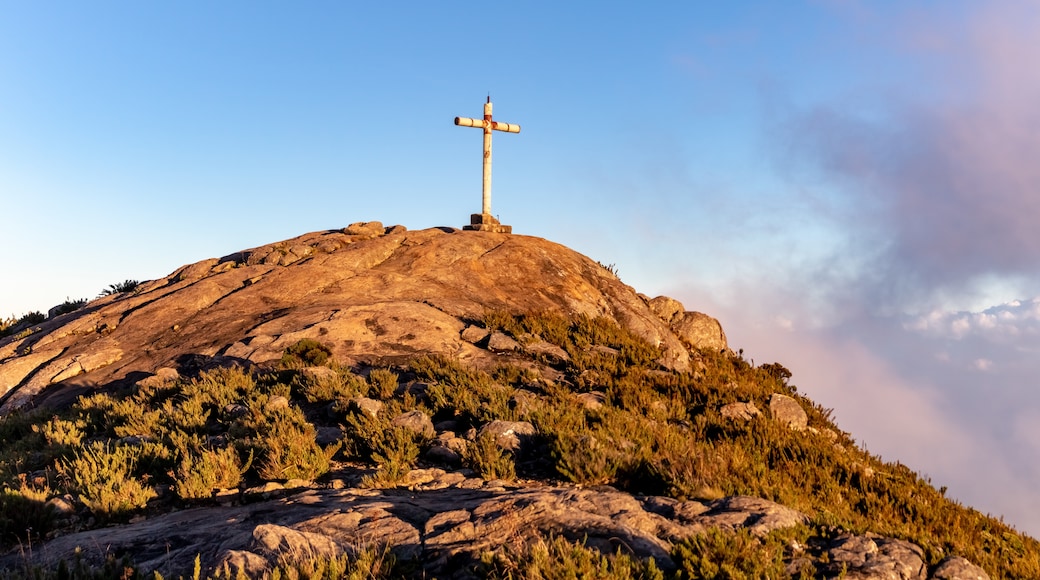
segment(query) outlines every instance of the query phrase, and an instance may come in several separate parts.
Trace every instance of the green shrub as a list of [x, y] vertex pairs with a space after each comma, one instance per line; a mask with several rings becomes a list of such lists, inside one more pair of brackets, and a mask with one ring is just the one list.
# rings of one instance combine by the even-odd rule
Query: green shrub
[[374, 369], [369, 372], [368, 381], [370, 386], [369, 395], [374, 398], [386, 400], [393, 398], [398, 387], [398, 375], [388, 369]]
[[312, 480], [326, 473], [330, 469], [331, 459], [339, 449], [339, 443], [323, 450], [315, 441], [316, 431], [313, 425], [306, 421], [298, 408], [291, 408], [273, 413], [265, 429], [260, 429], [254, 443], [259, 449], [260, 465], [257, 473], [264, 479], [269, 480], [303, 479]]
[[486, 577], [496, 579], [558, 580], [573, 579], [612, 580], [664, 580], [664, 575], [652, 558], [644, 561], [633, 558], [619, 550], [610, 557], [595, 549], [585, 546], [583, 542], [575, 543], [558, 536], [535, 542], [523, 548], [508, 548], [482, 555], [482, 562], [486, 570]]
[[321, 376], [314, 378], [301, 374], [297, 374], [292, 378], [293, 384], [309, 403], [339, 401], [362, 395], [368, 391], [368, 386], [362, 378], [345, 369], [338, 369], [335, 375], [327, 377]]
[[420, 453], [420, 437], [410, 430], [402, 427], [391, 426], [374, 433], [370, 443], [371, 447], [370, 459], [376, 463], [377, 471], [374, 478], [370, 478], [364, 483], [368, 486], [379, 486], [392, 485], [401, 481], [407, 473], [413, 469]]
[[32, 430], [42, 435], [46, 443], [51, 446], [62, 447], [71, 447], [80, 445], [85, 435], [84, 430], [86, 426], [85, 421], [81, 419], [66, 420], [55, 416], [46, 422], [32, 425]]
[[281, 359], [281, 367], [290, 369], [311, 366], [324, 366], [330, 361], [332, 353], [331, 349], [315, 340], [311, 339], [303, 339], [287, 348]]
[[0, 547], [4, 547], [24, 541], [31, 543], [39, 541], [51, 530], [54, 522], [54, 512], [50, 505], [46, 505], [47, 493], [34, 490], [23, 485], [20, 489], [0, 488]]
[[247, 471], [252, 461], [252, 454], [247, 460], [244, 465], [236, 449], [232, 446], [221, 448], [207, 448], [197, 443], [185, 446], [181, 453], [181, 458], [176, 473], [174, 488], [178, 496], [183, 499], [197, 499], [210, 498], [215, 489], [230, 489], [238, 487], [242, 479], [242, 475]]
[[56, 307], [54, 314], [57, 316], [75, 311], [80, 309], [87, 304], [87, 299], [71, 300], [67, 298], [62, 304]]
[[128, 293], [135, 291], [140, 284], [140, 281], [128, 279], [119, 283], [111, 284], [100, 292], [99, 296], [105, 296]]
[[488, 480], [499, 479], [510, 481], [516, 478], [516, 466], [511, 452], [502, 449], [498, 446], [495, 435], [491, 433], [485, 433], [477, 437], [476, 441], [468, 442], [463, 457], [465, 464], [472, 469], [481, 477]]
[[[676, 578], [684, 580], [757, 580], [767, 578], [789, 578], [783, 558], [785, 545], [780, 535], [769, 536], [765, 539], [756, 538], [746, 527], [734, 532], [711, 528], [704, 532], [675, 544], [671, 553], [679, 568]], [[807, 569], [802, 577], [813, 578]]]
[[140, 449], [130, 446], [114, 446], [104, 442], [93, 442], [81, 448], [72, 459], [59, 462], [58, 467], [59, 473], [70, 480], [72, 489], [78, 496], [79, 500], [98, 516], [105, 519], [119, 516], [142, 507], [156, 495], [154, 490], [136, 478], [135, 468]]
[[552, 445], [552, 454], [557, 472], [564, 478], [577, 484], [592, 485], [612, 483], [616, 478], [621, 459], [620, 454], [613, 448], [601, 442], [593, 435], [565, 434], [556, 435]]

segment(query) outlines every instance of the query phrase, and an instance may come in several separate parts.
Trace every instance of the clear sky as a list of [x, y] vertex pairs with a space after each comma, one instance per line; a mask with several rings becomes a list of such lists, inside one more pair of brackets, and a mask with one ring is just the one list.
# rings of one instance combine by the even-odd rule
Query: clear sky
[[490, 93], [498, 120], [522, 125], [522, 134], [496, 134], [493, 211], [520, 233], [553, 239], [617, 269], [623, 280], [647, 295], [668, 294], [721, 320], [731, 343], [758, 363], [779, 361], [794, 372], [793, 381], [876, 454], [911, 465], [962, 501], [1040, 536], [1040, 264], [1040, 43], [1040, 1], [950, 1], [531, 2], [27, 2], [0, 0], [0, 316], [16, 315], [95, 295], [114, 282], [160, 278], [182, 265], [315, 231], [374, 219], [415, 229], [465, 223], [480, 207], [480, 133], [451, 124], [455, 116], [479, 117]]

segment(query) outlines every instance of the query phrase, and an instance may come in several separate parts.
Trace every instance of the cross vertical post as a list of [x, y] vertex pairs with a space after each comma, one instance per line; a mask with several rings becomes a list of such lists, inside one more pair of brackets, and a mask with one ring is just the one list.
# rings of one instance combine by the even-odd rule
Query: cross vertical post
[[489, 96], [484, 106], [484, 114], [483, 119], [456, 117], [454, 121], [455, 126], [477, 127], [483, 129], [482, 203], [481, 214], [471, 214], [471, 224], [463, 228], [467, 230], [488, 231], [503, 233], [511, 233], [511, 226], [501, 225], [498, 220], [491, 215], [492, 147], [492, 134], [494, 130], [512, 133], [520, 133], [520, 125], [494, 121], [492, 117], [492, 104]]

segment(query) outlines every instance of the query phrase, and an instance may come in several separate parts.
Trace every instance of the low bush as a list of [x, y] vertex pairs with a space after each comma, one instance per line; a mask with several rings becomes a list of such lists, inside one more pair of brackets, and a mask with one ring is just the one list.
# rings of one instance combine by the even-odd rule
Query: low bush
[[652, 558], [644, 561], [632, 557], [620, 550], [612, 555], [607, 555], [594, 548], [588, 547], [582, 542], [572, 542], [560, 536], [540, 540], [520, 548], [509, 548], [484, 554], [482, 560], [485, 577], [495, 579], [555, 580], [574, 579], [609, 580], [664, 580], [664, 574]]
[[282, 411], [272, 413], [266, 426], [259, 429], [252, 439], [251, 445], [257, 450], [259, 461], [258, 475], [265, 480], [280, 480], [297, 479], [312, 480], [326, 473], [330, 469], [331, 459], [340, 448], [339, 443], [323, 449], [316, 442], [316, 431], [313, 425], [306, 421], [301, 411], [295, 407], [290, 407]]
[[328, 346], [324, 345], [313, 339], [303, 339], [287, 348], [281, 359], [281, 366], [288, 369], [301, 368], [309, 366], [324, 366], [331, 360], [332, 352]]
[[128, 279], [122, 282], [111, 284], [100, 292], [99, 296], [106, 296], [134, 292], [140, 284], [140, 281]]
[[512, 453], [499, 447], [494, 434], [490, 433], [485, 433], [477, 437], [475, 441], [468, 442], [463, 457], [464, 463], [481, 477], [490, 480], [498, 479], [510, 481], [516, 478], [516, 468]]
[[135, 471], [139, 449], [131, 446], [114, 446], [105, 442], [94, 442], [82, 447], [71, 459], [58, 462], [58, 472], [70, 481], [80, 501], [98, 517], [104, 519], [115, 518], [141, 508], [156, 495], [154, 490], [143, 482]]
[[31, 545], [43, 538], [52, 528], [55, 516], [53, 508], [46, 504], [47, 492], [32, 489], [23, 485], [19, 489], [5, 488], [0, 489], [0, 548], [23, 542]]

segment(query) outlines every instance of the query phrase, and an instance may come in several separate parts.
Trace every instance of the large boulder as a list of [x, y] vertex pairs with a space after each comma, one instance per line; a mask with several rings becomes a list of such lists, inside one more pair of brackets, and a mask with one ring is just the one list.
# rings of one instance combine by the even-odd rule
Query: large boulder
[[685, 344], [690, 348], [720, 351], [728, 349], [726, 337], [721, 325], [717, 319], [702, 313], [693, 311], [686, 311], [682, 303], [670, 297], [664, 296], [660, 296], [650, 299], [643, 298], [651, 312], [668, 325], [674, 334]]

